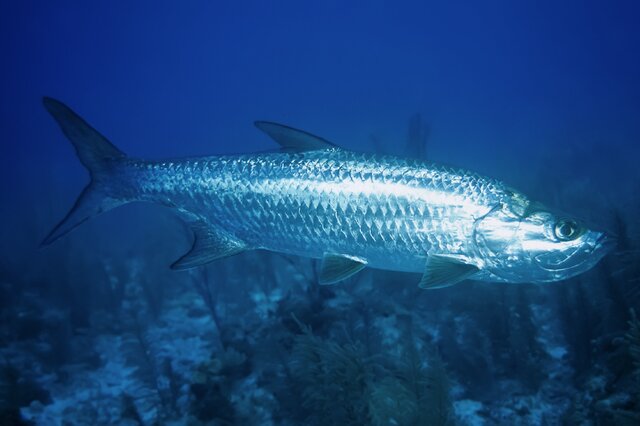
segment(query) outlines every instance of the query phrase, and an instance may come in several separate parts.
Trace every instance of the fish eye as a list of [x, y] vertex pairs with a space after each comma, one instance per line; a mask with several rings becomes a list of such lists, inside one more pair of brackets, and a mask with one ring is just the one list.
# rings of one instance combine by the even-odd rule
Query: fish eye
[[575, 221], [571, 220], [564, 219], [557, 222], [554, 227], [554, 234], [556, 238], [562, 241], [568, 241], [572, 240], [576, 238], [580, 235], [580, 226]]

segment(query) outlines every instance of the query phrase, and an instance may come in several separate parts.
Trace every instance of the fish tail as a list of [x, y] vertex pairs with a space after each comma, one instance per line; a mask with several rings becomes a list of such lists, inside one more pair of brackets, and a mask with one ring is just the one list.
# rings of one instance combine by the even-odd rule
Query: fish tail
[[78, 197], [72, 208], [62, 220], [47, 236], [42, 242], [42, 246], [52, 243], [92, 217], [130, 201], [117, 196], [114, 190], [114, 183], [120, 165], [125, 161], [126, 155], [63, 103], [48, 97], [43, 97], [44, 106], [57, 122], [65, 135], [73, 145], [80, 161], [88, 169], [91, 180]]

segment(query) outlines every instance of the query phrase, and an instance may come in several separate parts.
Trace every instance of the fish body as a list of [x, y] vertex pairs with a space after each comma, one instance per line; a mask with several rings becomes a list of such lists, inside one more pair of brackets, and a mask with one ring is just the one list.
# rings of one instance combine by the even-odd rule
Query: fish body
[[449, 254], [477, 258], [473, 237], [475, 222], [488, 213], [497, 204], [507, 199], [507, 192], [501, 183], [472, 173], [424, 163], [419, 161], [357, 153], [338, 149], [296, 153], [271, 153], [156, 162], [130, 162], [124, 166], [133, 190], [125, 197], [177, 206], [201, 218], [212, 227], [227, 232], [250, 247], [321, 259], [326, 253], [345, 254], [366, 260], [368, 266], [399, 271], [423, 272], [427, 256], [431, 254]]
[[[92, 175], [92, 181], [68, 216], [44, 241], [49, 243], [68, 232], [77, 224], [96, 213], [133, 201], [154, 202], [173, 208], [194, 231], [194, 244], [191, 250], [173, 265], [175, 269], [186, 269], [251, 249], [258, 249], [322, 259], [321, 283], [334, 283], [354, 274], [365, 266], [389, 270], [423, 273], [421, 288], [440, 288], [467, 279], [510, 282], [546, 282], [567, 278], [591, 267], [604, 255], [607, 237], [603, 233], [587, 230], [571, 219], [563, 224], [576, 238], [564, 239], [553, 233], [562, 220], [499, 181], [463, 170], [412, 159], [360, 153], [344, 150], [317, 136], [274, 123], [258, 122], [258, 126], [284, 147], [278, 152], [156, 161], [137, 160], [127, 157], [67, 107], [55, 100], [45, 98], [45, 105], [75, 146], [80, 158]], [[533, 242], [542, 240], [549, 243], [539, 247]]]

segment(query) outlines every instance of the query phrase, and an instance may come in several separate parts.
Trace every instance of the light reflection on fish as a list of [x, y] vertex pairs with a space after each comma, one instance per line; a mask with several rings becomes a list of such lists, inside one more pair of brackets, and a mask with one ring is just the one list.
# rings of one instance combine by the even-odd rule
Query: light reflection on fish
[[64, 104], [51, 98], [44, 98], [44, 104], [75, 147], [80, 160], [90, 172], [91, 180], [70, 212], [42, 243], [50, 244], [92, 216], [130, 202], [143, 201], [161, 204], [173, 208], [188, 223], [194, 234], [192, 249], [171, 266], [176, 269], [187, 269], [248, 250], [260, 249], [321, 259], [320, 283], [330, 284], [346, 279], [367, 266], [381, 269], [423, 273], [420, 288], [437, 288], [449, 286], [466, 279], [501, 282], [552, 282], [572, 277], [593, 267], [610, 249], [613, 239], [602, 232], [588, 229], [576, 220], [558, 216], [499, 181], [470, 172], [416, 160], [351, 152], [309, 133], [271, 122], [256, 122], [257, 126], [283, 147], [277, 152], [156, 161], [129, 158]]

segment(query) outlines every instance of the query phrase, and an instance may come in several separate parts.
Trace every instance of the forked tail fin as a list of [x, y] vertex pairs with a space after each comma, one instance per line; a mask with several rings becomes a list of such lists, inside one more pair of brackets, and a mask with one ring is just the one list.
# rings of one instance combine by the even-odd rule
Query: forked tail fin
[[114, 191], [109, 185], [117, 168], [116, 166], [126, 158], [125, 154], [116, 147], [68, 107], [55, 99], [44, 97], [43, 102], [44, 106], [57, 122], [63, 132], [73, 145], [82, 164], [88, 169], [91, 179], [89, 183], [80, 194], [71, 210], [43, 241], [41, 245], [48, 245], [66, 234], [91, 217], [127, 202], [114, 196]]

